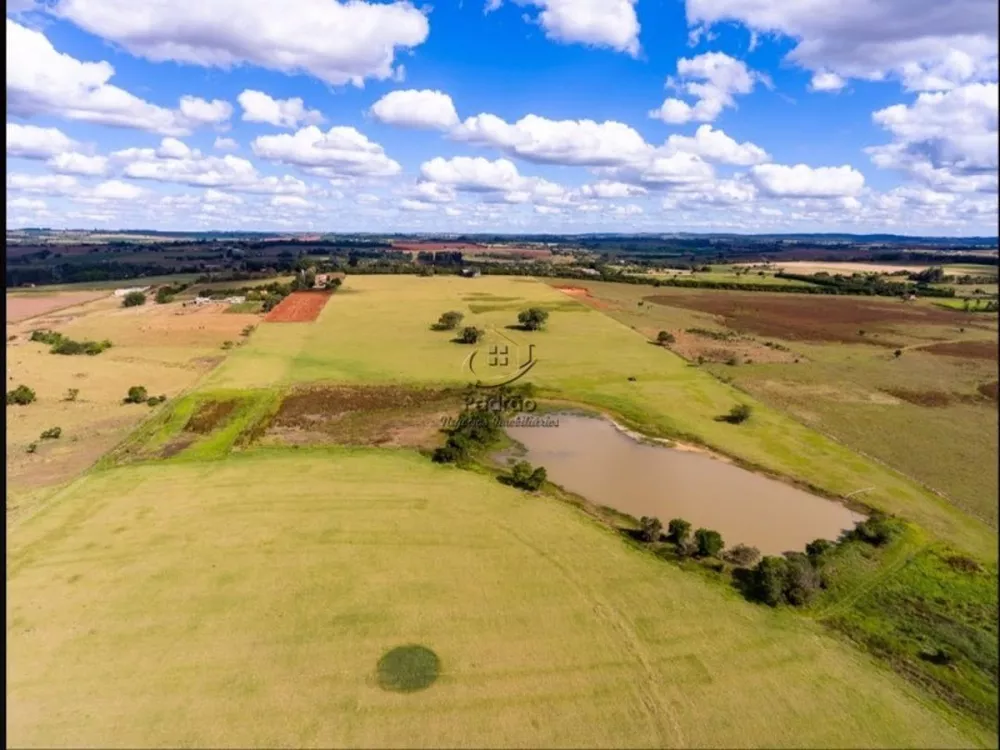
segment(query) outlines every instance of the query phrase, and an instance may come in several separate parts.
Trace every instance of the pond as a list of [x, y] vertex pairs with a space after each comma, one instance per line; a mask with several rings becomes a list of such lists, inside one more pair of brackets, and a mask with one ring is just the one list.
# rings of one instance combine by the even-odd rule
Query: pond
[[690, 522], [693, 530], [702, 527], [719, 531], [727, 547], [741, 543], [756, 547], [765, 555], [804, 550], [807, 543], [819, 538], [836, 540], [842, 531], [853, 527], [863, 516], [836, 502], [812, 494], [785, 483], [752, 472], [702, 452], [645, 444], [622, 432], [608, 419], [560, 413], [557, 427], [509, 426], [506, 433], [526, 449], [524, 460], [546, 468], [549, 480], [597, 505], [606, 506], [640, 519], [641, 515], [658, 517], [666, 528], [669, 519], [682, 518]]

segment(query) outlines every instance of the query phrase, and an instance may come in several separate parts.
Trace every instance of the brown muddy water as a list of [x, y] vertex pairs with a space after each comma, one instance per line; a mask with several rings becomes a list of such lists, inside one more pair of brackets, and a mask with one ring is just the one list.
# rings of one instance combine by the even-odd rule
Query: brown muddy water
[[[741, 543], [756, 547], [765, 555], [804, 550], [807, 543], [819, 538], [834, 540], [863, 517], [840, 504], [699, 452], [643, 443], [622, 432], [608, 419], [562, 413], [549, 415], [558, 419], [558, 427], [508, 426], [507, 434], [527, 449], [523, 459], [546, 468], [549, 480], [597, 505], [604, 505], [637, 518], [644, 516], [657, 516], [666, 528], [669, 519], [682, 518], [690, 522], [694, 530], [700, 527], [718, 530], [728, 548]], [[497, 457], [506, 460], [510, 454]]]

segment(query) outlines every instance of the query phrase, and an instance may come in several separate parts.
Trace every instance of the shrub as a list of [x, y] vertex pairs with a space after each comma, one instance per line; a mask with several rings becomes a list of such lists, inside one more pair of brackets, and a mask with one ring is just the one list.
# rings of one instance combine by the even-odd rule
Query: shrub
[[61, 434], [61, 428], [57, 426], [58, 427], [53, 427], [46, 430], [41, 433], [40, 438], [41, 440], [50, 439], [56, 439], [60, 438]]
[[524, 330], [533, 331], [543, 328], [550, 314], [545, 310], [537, 307], [533, 307], [518, 313], [518, 322]]
[[651, 543], [659, 540], [662, 530], [662, 523], [657, 517], [649, 517], [643, 516], [640, 520], [640, 534], [644, 541]]
[[694, 537], [697, 549], [697, 554], [701, 557], [717, 557], [722, 550], [724, 546], [723, 540], [720, 534], [716, 531], [703, 528], [699, 528], [695, 533]]
[[725, 360], [725, 364], [729, 366], [737, 366], [740, 362], [738, 356], [732, 355]]
[[38, 446], [36, 442], [32, 442], [27, 446], [26, 451], [27, 453], [32, 454], [37, 451]]
[[148, 396], [147, 389], [143, 386], [134, 386], [129, 388], [128, 393], [123, 403], [142, 403], [148, 401]]
[[464, 316], [461, 312], [455, 311], [449, 311], [442, 314], [435, 325], [433, 326], [435, 330], [455, 330], [464, 318]]
[[900, 530], [900, 523], [883, 513], [875, 512], [869, 517], [857, 523], [853, 531], [847, 533], [850, 539], [861, 541], [876, 546], [882, 546], [893, 538]]
[[666, 345], [675, 343], [676, 340], [674, 335], [666, 331], [660, 331], [657, 335], [657, 343], [661, 345]]
[[894, 357], [897, 358], [901, 357], [902, 353], [902, 350], [898, 349], [894, 351]]
[[146, 304], [146, 295], [142, 292], [134, 291], [126, 294], [122, 300], [122, 307], [126, 307], [140, 306]]
[[474, 344], [478, 342], [484, 332], [472, 326], [468, 326], [463, 328], [458, 338], [461, 343], [468, 344]]
[[155, 296], [155, 302], [158, 304], [166, 304], [172, 302], [174, 298], [173, 288], [169, 286], [165, 286], [158, 289]]
[[678, 518], [668, 521], [668, 540], [679, 546], [683, 545], [688, 541], [691, 531], [691, 524], [683, 519]]
[[726, 561], [741, 567], [750, 567], [757, 563], [761, 556], [759, 549], [743, 544], [739, 544], [723, 552], [723, 557]]
[[36, 400], [36, 394], [32, 389], [24, 385], [19, 385], [18, 387], [6, 393], [6, 403], [9, 405], [26, 405], [31, 403]]
[[518, 461], [512, 466], [510, 474], [505, 478], [506, 482], [512, 486], [530, 491], [537, 491], [542, 486], [546, 479], [546, 470], [542, 467], [533, 468], [527, 461]]
[[787, 562], [783, 595], [786, 602], [795, 606], [801, 606], [808, 603], [816, 592], [821, 588], [822, 579], [811, 558], [800, 552], [785, 554]]
[[745, 404], [739, 404], [731, 408], [729, 413], [723, 416], [721, 420], [732, 424], [740, 424], [748, 420], [752, 414], [752, 407]]
[[165, 402], [167, 400], [165, 395], [159, 395], [161, 396], [150, 397], [146, 400], [147, 406], [154, 407], [161, 403]]
[[233, 348], [233, 343], [231, 340], [227, 340], [225, 341], [224, 341], [221, 348], [224, 350], [228, 350], [232, 348]]
[[63, 400], [69, 402], [76, 401], [79, 394], [79, 389], [75, 388], [71, 388], [67, 390], [66, 395]]

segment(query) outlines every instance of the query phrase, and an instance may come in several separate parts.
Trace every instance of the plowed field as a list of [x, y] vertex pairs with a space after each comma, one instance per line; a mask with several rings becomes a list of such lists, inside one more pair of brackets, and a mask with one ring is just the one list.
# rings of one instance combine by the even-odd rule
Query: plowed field
[[330, 294], [325, 292], [295, 292], [286, 297], [264, 318], [265, 322], [308, 322], [316, 320], [325, 305], [330, 298]]

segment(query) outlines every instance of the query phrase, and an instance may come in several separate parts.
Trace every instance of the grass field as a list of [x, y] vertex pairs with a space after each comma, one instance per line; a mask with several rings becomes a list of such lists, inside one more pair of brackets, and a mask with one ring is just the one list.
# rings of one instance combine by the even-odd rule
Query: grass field
[[[461, 278], [350, 277], [313, 324], [261, 324], [248, 345], [237, 350], [207, 378], [205, 388], [249, 388], [317, 381], [353, 383], [466, 383], [470, 375], [463, 365], [472, 348], [451, 342], [452, 334], [429, 330], [442, 312], [453, 309], [465, 312], [466, 322], [510, 336], [524, 346], [535, 343], [537, 362], [527, 379], [544, 391], [599, 406], [651, 434], [697, 441], [776, 473], [795, 478], [837, 496], [873, 487], [864, 499], [876, 507], [907, 515], [945, 540], [976, 555], [996, 558], [996, 539], [987, 525], [953, 509], [948, 503], [904, 477], [785, 416], [649, 342], [637, 332], [538, 281], [516, 278]], [[540, 305], [552, 310], [546, 332], [529, 333], [505, 330], [528, 305]], [[738, 402], [751, 402], [757, 409], [754, 420], [737, 428], [715, 420]]]
[[[654, 290], [662, 304], [637, 304], [653, 292], [627, 285], [587, 282], [583, 284], [612, 317], [652, 338], [660, 328], [679, 334], [693, 326], [744, 336], [739, 366], [706, 363], [705, 369], [770, 405], [948, 495], [955, 504], [997, 528], [997, 401], [983, 397], [979, 388], [997, 379], [995, 359], [942, 356], [926, 352], [926, 347], [940, 341], [995, 342], [997, 315], [964, 314], [928, 323], [922, 317], [922, 307], [906, 309], [897, 300], [794, 299], [789, 295], [739, 295], [711, 290]], [[736, 314], [728, 319], [709, 314], [711, 300], [728, 300]], [[752, 305], [765, 306], [769, 297], [782, 306], [769, 317], [753, 312]], [[789, 351], [780, 362], [763, 342], [782, 343]], [[737, 344], [706, 341], [705, 347], [737, 350]], [[904, 352], [898, 360], [892, 354], [897, 346]], [[837, 306], [850, 308], [837, 315]]]
[[[434, 465], [414, 453], [371, 449], [253, 450], [220, 462], [162, 462], [90, 474], [8, 534], [8, 666], [7, 735], [10, 746], [288, 746], [913, 747], [989, 746], [990, 736], [932, 710], [903, 681], [793, 613], [747, 605], [734, 594], [634, 549], [573, 507], [511, 490], [479, 474]], [[376, 668], [389, 651], [418, 645], [436, 654], [437, 669], [423, 676], [428, 689], [406, 693], [385, 689]]]
[[738, 285], [762, 284], [789, 287], [809, 287], [814, 285], [802, 280], [777, 278], [773, 269], [765, 271], [755, 271], [737, 274], [734, 266], [720, 265], [712, 265], [710, 271], [694, 273], [682, 272], [672, 269], [666, 269], [651, 272], [647, 275], [663, 279], [675, 278], [682, 279], [689, 278], [702, 281], [723, 282]]

